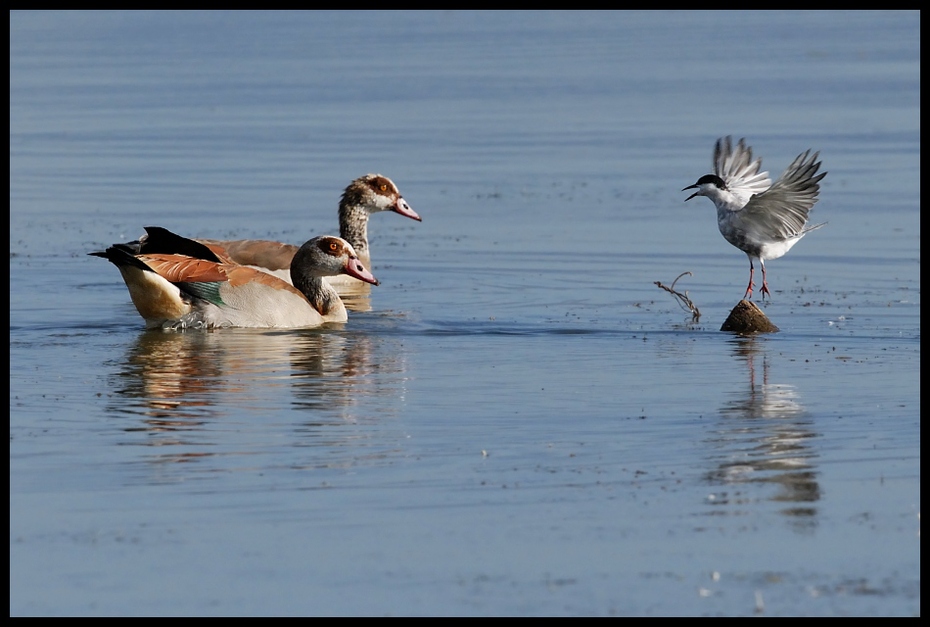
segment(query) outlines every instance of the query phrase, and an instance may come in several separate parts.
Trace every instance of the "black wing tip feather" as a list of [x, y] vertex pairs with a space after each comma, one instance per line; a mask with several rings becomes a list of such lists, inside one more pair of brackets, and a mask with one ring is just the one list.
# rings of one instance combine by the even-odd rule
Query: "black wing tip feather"
[[151, 268], [134, 255], [138, 254], [137, 241], [124, 244], [115, 244], [109, 247], [104, 251], [95, 251], [87, 254], [106, 259], [118, 267], [127, 266], [135, 267], [145, 271], [155, 272]]
[[94, 256], [109, 259], [111, 255], [110, 249], [117, 248], [133, 255], [139, 254], [141, 251], [141, 243], [137, 240], [129, 242], [110, 245], [106, 251], [95, 251], [87, 253], [90, 256]]
[[[732, 137], [728, 135], [724, 137], [718, 138], [715, 144], [714, 156], [715, 164], [721, 157], [725, 157], [733, 153], [732, 144]], [[741, 143], [744, 140], [740, 140]]]
[[[717, 139], [715, 146], [715, 159], [720, 156], [728, 156], [734, 154], [733, 136], [729, 135]], [[736, 143], [736, 149], [740, 152], [745, 154], [748, 162], [752, 162], [752, 148], [748, 145], [745, 137], [741, 137]]]
[[807, 179], [811, 185], [816, 185], [827, 175], [827, 170], [818, 174], [823, 162], [819, 160], [819, 151], [812, 153], [809, 149], [798, 156], [789, 168], [789, 169], [797, 179]]
[[153, 226], [145, 226], [146, 235], [141, 245], [141, 252], [149, 254], [177, 254], [218, 263], [223, 263], [207, 246], [194, 240], [178, 235], [163, 227]]
[[[718, 147], [723, 148], [727, 148], [727, 152], [732, 152], [733, 140], [733, 135], [728, 135], [718, 139], [716, 143]], [[741, 148], [748, 149], [746, 137], [742, 137], [736, 142], [736, 146]]]

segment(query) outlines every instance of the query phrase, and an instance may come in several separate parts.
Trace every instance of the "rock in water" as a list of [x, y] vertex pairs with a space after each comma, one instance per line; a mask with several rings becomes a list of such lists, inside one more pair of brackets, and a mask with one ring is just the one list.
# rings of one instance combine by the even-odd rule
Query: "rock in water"
[[744, 299], [735, 306], [722, 326], [720, 331], [728, 331], [743, 334], [768, 333], [779, 331], [778, 327], [773, 324], [759, 307], [754, 303]]

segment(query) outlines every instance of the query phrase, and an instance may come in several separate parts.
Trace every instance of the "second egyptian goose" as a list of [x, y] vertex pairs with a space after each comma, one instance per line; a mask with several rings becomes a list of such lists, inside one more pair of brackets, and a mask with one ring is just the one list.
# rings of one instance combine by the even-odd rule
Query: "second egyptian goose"
[[[421, 217], [410, 207], [392, 180], [380, 174], [368, 174], [354, 180], [346, 187], [340, 200], [338, 214], [341, 238], [350, 243], [364, 266], [371, 269], [371, 260], [367, 232], [367, 226], [370, 215], [387, 210], [421, 222]], [[225, 240], [197, 239], [221, 258], [238, 264], [254, 267], [289, 281], [291, 261], [299, 247], [291, 244], [267, 240]], [[346, 275], [326, 279], [340, 292], [347, 287], [357, 287], [363, 284], [356, 278]]]

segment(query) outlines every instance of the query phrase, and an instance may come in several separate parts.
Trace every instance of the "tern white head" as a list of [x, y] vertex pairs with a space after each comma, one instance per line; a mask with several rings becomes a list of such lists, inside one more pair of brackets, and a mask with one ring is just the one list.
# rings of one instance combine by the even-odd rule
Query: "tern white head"
[[817, 174], [822, 162], [818, 161], [819, 152], [810, 155], [810, 149], [799, 155], [773, 185], [767, 172], [760, 172], [762, 158], [753, 160], [751, 148], [741, 138], [734, 148], [730, 136], [717, 140], [713, 156], [714, 174], [705, 175], [683, 190], [697, 189], [686, 201], [697, 196], [707, 196], [716, 205], [719, 230], [726, 240], [747, 254], [750, 261], [750, 279], [744, 298], [750, 298], [753, 290], [754, 260], [758, 260], [763, 273], [762, 295], [771, 294], [767, 285], [764, 261], [781, 257], [808, 232], [822, 227], [825, 223], [807, 227], [808, 216], [819, 195], [819, 183], [827, 172]]

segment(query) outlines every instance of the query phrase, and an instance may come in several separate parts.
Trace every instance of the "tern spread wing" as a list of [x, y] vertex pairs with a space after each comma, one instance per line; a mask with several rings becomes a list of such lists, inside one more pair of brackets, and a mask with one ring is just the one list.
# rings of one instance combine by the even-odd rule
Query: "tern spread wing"
[[819, 153], [810, 154], [809, 150], [797, 157], [778, 180], [766, 191], [753, 196], [740, 213], [743, 225], [752, 225], [752, 230], [766, 239], [790, 239], [798, 236], [804, 232], [810, 211], [816, 202], [819, 191], [819, 182], [827, 173], [816, 174], [822, 164], [817, 160]]
[[759, 172], [761, 165], [761, 158], [753, 160], [751, 148], [747, 146], [744, 139], [740, 139], [734, 149], [731, 138], [728, 136], [717, 140], [714, 152], [714, 171], [726, 184], [728, 190], [744, 204], [755, 194], [760, 194], [766, 191], [772, 184], [767, 171]]

